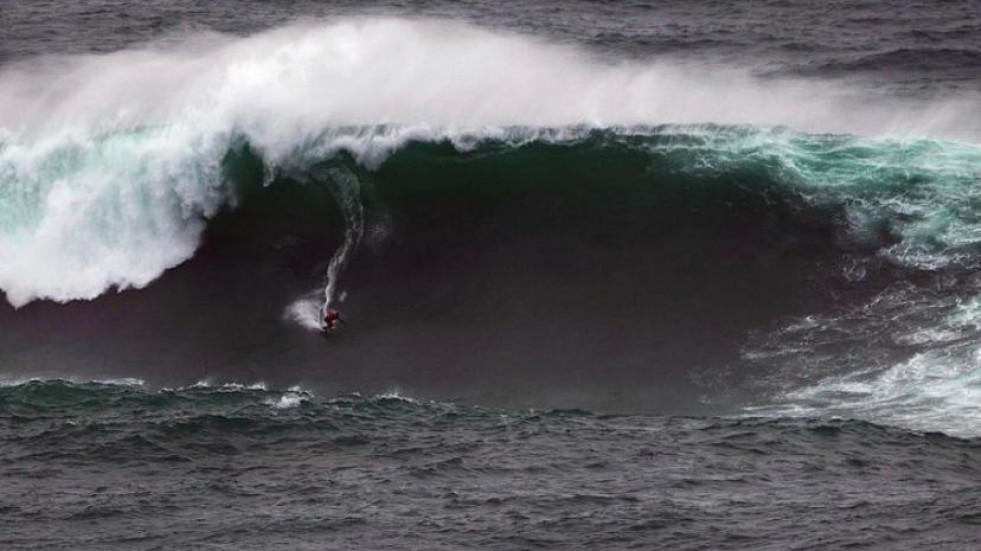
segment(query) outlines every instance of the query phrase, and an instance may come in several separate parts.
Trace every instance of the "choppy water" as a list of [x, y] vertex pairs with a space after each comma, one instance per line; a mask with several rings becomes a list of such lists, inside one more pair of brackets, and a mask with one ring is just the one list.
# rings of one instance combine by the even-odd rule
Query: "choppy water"
[[282, 392], [245, 387], [196, 387], [155, 391], [137, 385], [36, 381], [0, 389], [0, 455], [4, 490], [0, 542], [6, 548], [164, 549], [493, 548], [829, 549], [858, 546], [871, 549], [970, 549], [978, 528], [978, 442], [841, 420], [790, 420], [605, 416], [574, 410], [506, 411], [417, 402], [396, 396], [321, 398], [298, 389]]

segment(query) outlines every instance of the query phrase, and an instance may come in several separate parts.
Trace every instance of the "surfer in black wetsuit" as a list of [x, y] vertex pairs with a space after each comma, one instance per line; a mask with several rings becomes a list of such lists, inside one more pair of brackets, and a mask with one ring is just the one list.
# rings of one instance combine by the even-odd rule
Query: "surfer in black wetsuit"
[[322, 326], [324, 331], [327, 332], [331, 331], [336, 328], [337, 324], [347, 324], [340, 316], [339, 311], [329, 308], [324, 311], [323, 322]]

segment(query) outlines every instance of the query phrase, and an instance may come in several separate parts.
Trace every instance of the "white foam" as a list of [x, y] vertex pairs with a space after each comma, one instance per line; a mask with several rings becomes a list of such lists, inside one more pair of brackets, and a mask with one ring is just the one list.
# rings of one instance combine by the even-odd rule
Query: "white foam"
[[[939, 431], [956, 436], [971, 437], [981, 436], [981, 346], [978, 342], [981, 296], [958, 302], [935, 322], [932, 314], [927, 325], [915, 324], [904, 328], [902, 322], [889, 316], [894, 301], [902, 300], [906, 303], [904, 313], [929, 308], [949, 308], [932, 300], [917, 305], [902, 294], [896, 297], [886, 297], [864, 309], [873, 318], [886, 319], [894, 342], [921, 347], [925, 350], [893, 364], [878, 365], [877, 358], [834, 356], [832, 361], [861, 362], [846, 374], [830, 376], [780, 393], [779, 403], [750, 409], [750, 413], [789, 416], [843, 416], [927, 431]], [[807, 355], [815, 352], [803, 345], [784, 359], [794, 370], [807, 370]], [[832, 328], [843, 320], [829, 319], [819, 325]], [[864, 330], [882, 333], [884, 328], [873, 323]], [[857, 331], [852, 318], [845, 325], [851, 325], [853, 336]], [[796, 330], [805, 331], [811, 326], [799, 325]], [[856, 333], [868, 342], [874, 338]]]
[[[796, 402], [796, 414], [823, 415], [831, 413], [902, 426], [914, 429], [941, 431], [949, 434], [968, 437], [981, 436], [981, 349], [976, 349], [963, 357], [951, 354], [948, 350], [934, 350], [922, 353], [881, 372], [873, 374], [863, 373], [827, 379], [817, 384], [790, 393], [785, 397]], [[801, 404], [821, 404], [810, 407]]]
[[286, 319], [293, 322], [310, 331], [321, 331], [321, 317], [322, 299], [318, 294], [315, 296], [309, 296], [296, 300], [287, 307], [285, 314]]
[[274, 400], [268, 400], [264, 403], [276, 409], [289, 409], [297, 407], [309, 400], [309, 396], [300, 393], [288, 392]]
[[185, 387], [179, 387], [175, 389], [166, 389], [169, 390], [187, 390], [204, 389], [213, 390], [219, 392], [265, 391], [269, 388], [265, 383], [259, 382], [247, 384], [232, 382], [216, 384], [209, 380], [201, 380]]
[[389, 400], [400, 401], [413, 404], [419, 404], [419, 401], [411, 397], [405, 395], [401, 389], [397, 388], [394, 388], [374, 396], [375, 399], [382, 400]]

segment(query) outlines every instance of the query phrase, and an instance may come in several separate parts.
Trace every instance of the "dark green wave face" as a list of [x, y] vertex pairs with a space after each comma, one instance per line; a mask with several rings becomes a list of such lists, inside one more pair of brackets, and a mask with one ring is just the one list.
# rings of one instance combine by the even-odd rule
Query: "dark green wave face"
[[[978, 246], [977, 194], [981, 151], [969, 143], [801, 134], [785, 130], [715, 126], [596, 129], [577, 127], [548, 130], [514, 128], [401, 142], [404, 130], [393, 127], [345, 128], [322, 134], [273, 164], [256, 145], [234, 138], [220, 165], [221, 197], [235, 198], [210, 220], [195, 258], [145, 290], [57, 308], [40, 305], [4, 315], [21, 320], [7, 336], [14, 364], [28, 374], [87, 373], [100, 376], [139, 376], [160, 384], [185, 384], [208, 377], [229, 381], [263, 381], [277, 387], [303, 383], [328, 392], [408, 390], [411, 394], [503, 406], [580, 407], [614, 411], [725, 412], [752, 405], [760, 413], [831, 412], [925, 428], [973, 434], [972, 402], [978, 372], [972, 365]], [[358, 208], [359, 244], [330, 280], [352, 326], [327, 342], [303, 327], [317, 327], [317, 302], [330, 254], [343, 244], [352, 206]], [[61, 328], [39, 363], [35, 343], [55, 325]], [[106, 140], [143, 140], [155, 132], [150, 129]], [[51, 170], [77, 171], [77, 164], [58, 161]], [[925, 406], [933, 413], [919, 418], [911, 413]]]

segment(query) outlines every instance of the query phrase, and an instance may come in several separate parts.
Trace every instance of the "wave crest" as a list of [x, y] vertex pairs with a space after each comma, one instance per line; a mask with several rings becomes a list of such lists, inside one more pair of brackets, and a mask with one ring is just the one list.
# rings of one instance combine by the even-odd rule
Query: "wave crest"
[[[803, 131], [928, 134], [973, 140], [980, 134], [978, 122], [964, 113], [977, 112], [975, 96], [922, 106], [877, 98], [873, 101], [828, 82], [758, 81], [737, 69], [714, 75], [694, 74], [667, 63], [605, 62], [581, 50], [448, 22], [389, 19], [355, 19], [324, 24], [292, 26], [244, 38], [205, 36], [189, 37], [181, 44], [95, 56], [51, 58], [7, 67], [0, 73], [0, 226], [0, 288], [16, 307], [37, 299], [64, 301], [93, 298], [112, 288], [140, 288], [195, 254], [207, 219], [234, 200], [221, 166], [229, 151], [245, 141], [262, 158], [269, 173], [302, 171], [343, 149], [366, 167], [376, 167], [408, 141], [451, 141], [462, 150], [486, 140], [572, 139], [591, 129], [663, 125], [732, 125], [781, 126]], [[787, 169], [811, 162], [790, 140], [781, 142]], [[861, 147], [852, 147], [841, 163], [861, 162]], [[816, 178], [833, 181], [837, 169], [830, 167]], [[923, 159], [923, 171], [942, 161]], [[873, 153], [872, 162], [883, 162], [881, 153]]]

